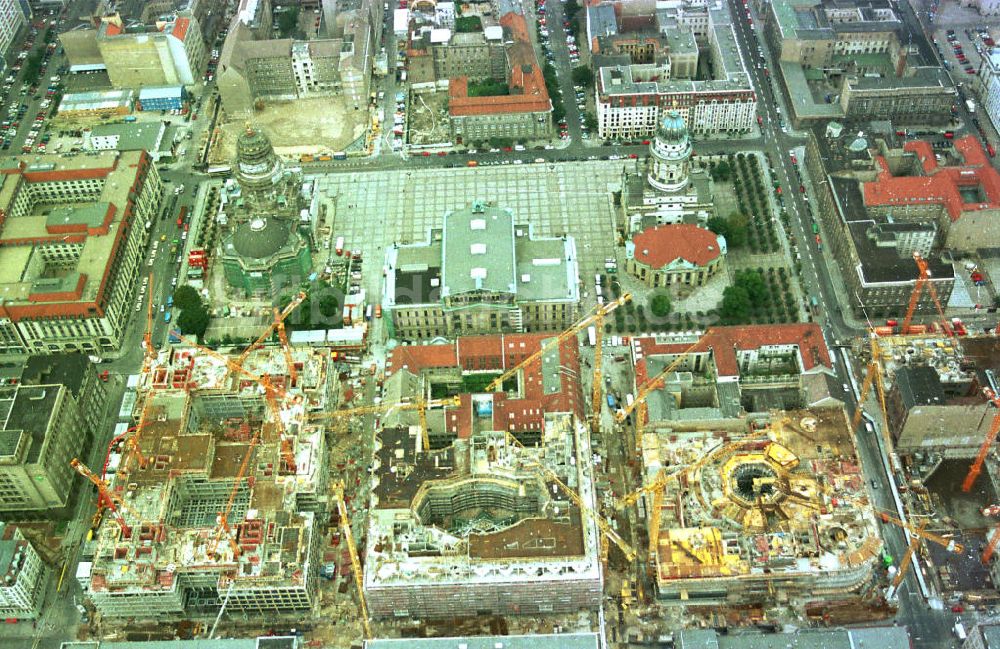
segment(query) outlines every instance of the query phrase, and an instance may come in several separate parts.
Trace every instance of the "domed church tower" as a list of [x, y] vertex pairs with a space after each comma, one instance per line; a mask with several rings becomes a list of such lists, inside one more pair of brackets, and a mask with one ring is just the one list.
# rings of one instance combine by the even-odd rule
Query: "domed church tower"
[[649, 166], [647, 180], [652, 188], [665, 192], [676, 192], [686, 187], [689, 180], [689, 163], [692, 152], [692, 146], [684, 119], [677, 110], [669, 110], [660, 123], [654, 139], [650, 144]]

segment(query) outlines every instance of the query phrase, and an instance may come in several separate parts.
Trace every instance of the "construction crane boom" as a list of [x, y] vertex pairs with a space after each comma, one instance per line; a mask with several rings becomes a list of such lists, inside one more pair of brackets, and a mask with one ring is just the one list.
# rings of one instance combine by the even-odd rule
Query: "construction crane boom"
[[103, 507], [111, 510], [120, 528], [124, 538], [130, 538], [132, 533], [131, 527], [126, 522], [119, 507], [115, 503], [121, 503], [121, 500], [115, 496], [106, 482], [102, 480], [91, 470], [77, 458], [73, 458], [70, 463], [71, 467], [79, 474], [92, 483], [98, 489], [98, 511]]
[[344, 496], [344, 484], [338, 480], [333, 487], [333, 493], [337, 502], [340, 525], [347, 545], [352, 566], [353, 576], [358, 596], [365, 639], [369, 639], [373, 637], [367, 603], [364, 591], [362, 568], [356, 545], [354, 541], [352, 529]]
[[943, 547], [950, 552], [956, 554], [960, 554], [964, 552], [964, 546], [953, 539], [944, 537], [924, 530], [922, 526], [914, 527], [886, 512], [880, 512], [879, 516], [883, 522], [892, 524], [905, 530], [914, 535]]
[[[931, 296], [937, 311], [945, 324], [946, 320], [934, 283], [930, 281], [931, 275], [927, 261], [918, 252], [914, 252], [913, 257], [918, 269], [918, 274], [900, 330], [903, 335], [910, 333], [910, 326], [922, 292], [926, 288]], [[945, 330], [951, 332], [951, 328], [945, 326]]]
[[[153, 363], [156, 358], [156, 351], [152, 343], [153, 320], [153, 304], [152, 300], [154, 275], [151, 271], [148, 276], [148, 288], [149, 294], [147, 302], [146, 326], [143, 338], [144, 357], [140, 376], [148, 376], [152, 368]], [[146, 461], [140, 449], [139, 443], [145, 424], [147, 408], [152, 400], [152, 396], [155, 392], [151, 387], [144, 398], [139, 420], [132, 435], [126, 440], [125, 447], [128, 452], [123, 472], [128, 470], [128, 461], [135, 457], [140, 467], [146, 466]]]
[[[922, 540], [920, 534], [914, 533], [896, 574], [892, 582], [890, 592], [895, 592], [905, 578], [906, 572], [910, 566]], [[918, 526], [917, 531], [922, 532], [926, 526], [925, 522]]]
[[502, 388], [504, 382], [513, 376], [519, 371], [538, 360], [551, 349], [556, 348], [568, 339], [576, 335], [598, 320], [604, 317], [632, 299], [632, 294], [626, 292], [619, 298], [604, 305], [599, 305], [595, 311], [553, 338], [548, 340], [537, 350], [490, 382], [486, 387], [485, 392], [491, 392]]
[[278, 329], [284, 330], [283, 324], [285, 319], [306, 299], [307, 295], [305, 292], [299, 292], [280, 312], [274, 306], [274, 320], [270, 326], [251, 344], [245, 348], [235, 362], [242, 365], [250, 354], [270, 337]]
[[1000, 432], [1000, 398], [990, 388], [986, 387], [983, 392], [987, 399], [997, 410], [992, 422], [990, 429], [985, 437], [977, 455], [970, 467], [969, 471], [962, 485], [962, 491], [966, 493], [970, 492], [982, 470], [983, 465], [995, 440]]
[[[603, 535], [613, 542], [622, 552], [630, 564], [636, 558], [636, 552], [607, 522], [601, 515], [583, 501], [577, 492], [564, 483], [554, 471], [539, 461], [531, 461], [530, 465], [536, 466], [544, 472], [548, 478], [555, 482], [564, 493], [571, 499], [581, 512], [593, 519], [598, 526]], [[526, 447], [512, 434], [508, 432], [506, 438], [521, 449]]]
[[654, 377], [646, 382], [638, 391], [631, 405], [626, 403], [615, 415], [615, 419], [619, 422], [623, 422], [636, 408], [639, 404], [643, 404], [650, 394], [661, 387], [661, 381], [692, 353], [694, 353], [703, 343], [709, 339], [708, 332], [705, 332], [697, 341], [690, 346], [665, 368]]
[[603, 315], [594, 322], [595, 332], [594, 351], [592, 387], [592, 400], [591, 404], [592, 414], [591, 430], [596, 433], [600, 428], [600, 424], [602, 408], [602, 363]]

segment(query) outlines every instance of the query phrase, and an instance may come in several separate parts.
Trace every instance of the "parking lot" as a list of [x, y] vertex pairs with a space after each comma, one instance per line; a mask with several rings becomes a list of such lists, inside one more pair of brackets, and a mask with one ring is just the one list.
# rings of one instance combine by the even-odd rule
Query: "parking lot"
[[934, 43], [945, 64], [946, 69], [950, 71], [956, 83], [967, 81], [963, 77], [968, 76], [970, 81], [977, 75], [980, 67], [982, 55], [995, 45], [996, 39], [1000, 37], [1000, 28], [984, 26], [976, 28], [949, 27], [943, 26], [935, 31], [934, 38]]
[[2, 87], [2, 120], [0, 124], [0, 150], [11, 153], [45, 153], [50, 137], [44, 131], [62, 93], [62, 80], [58, 61], [54, 62], [60, 51], [55, 35], [56, 21], [39, 18], [30, 28], [15, 61], [10, 68]]

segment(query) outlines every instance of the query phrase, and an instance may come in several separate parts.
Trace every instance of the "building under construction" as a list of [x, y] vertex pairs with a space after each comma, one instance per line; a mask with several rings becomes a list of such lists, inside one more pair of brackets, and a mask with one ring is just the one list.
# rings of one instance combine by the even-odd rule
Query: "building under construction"
[[830, 600], [854, 596], [870, 581], [881, 544], [874, 511], [869, 502], [849, 425], [842, 407], [787, 412], [779, 421], [752, 421], [743, 427], [727, 426], [725, 433], [680, 424], [670, 435], [647, 432], [641, 437], [646, 507], [650, 522], [651, 555], [659, 597], [663, 600], [711, 605]]
[[[413, 616], [424, 618], [484, 615], [561, 613], [595, 609], [601, 601], [602, 580], [597, 523], [591, 514], [595, 499], [589, 433], [580, 411], [579, 361], [575, 341], [559, 345], [503, 383], [503, 390], [491, 391], [487, 382], [540, 348], [544, 335], [461, 337], [455, 344], [401, 347], [394, 351], [387, 371], [390, 383], [405, 377], [412, 390], [426, 389], [432, 395], [457, 397], [458, 405], [430, 412], [432, 445], [424, 446], [421, 426], [397, 424], [377, 431], [363, 585], [373, 617]], [[445, 427], [443, 431], [433, 431], [436, 421]]]
[[290, 349], [295, 370], [293, 381], [280, 350], [259, 350], [246, 355], [242, 372], [229, 368], [230, 358], [180, 346], [162, 354], [143, 379], [135, 419], [138, 429], [126, 443], [129, 450], [108, 482], [118, 511], [106, 515], [95, 535], [92, 561], [81, 563], [77, 576], [90, 600], [105, 618], [148, 618], [192, 617], [215, 614], [222, 605], [229, 613], [280, 613], [310, 610], [317, 602], [317, 554], [320, 538], [315, 522], [325, 513], [326, 474], [323, 424], [310, 421], [310, 413], [328, 408], [331, 381], [325, 353], [308, 348]]

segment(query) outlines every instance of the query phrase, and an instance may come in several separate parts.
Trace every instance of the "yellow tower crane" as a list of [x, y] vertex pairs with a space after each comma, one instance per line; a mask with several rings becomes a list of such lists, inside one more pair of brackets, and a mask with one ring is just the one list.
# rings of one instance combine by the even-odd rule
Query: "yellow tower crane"
[[[620, 549], [628, 562], [631, 563], [636, 558], [636, 552], [612, 527], [601, 515], [583, 501], [577, 492], [564, 483], [554, 471], [540, 462], [534, 460], [528, 464], [537, 467], [565, 493], [581, 511], [581, 513], [593, 519], [598, 526], [602, 534]], [[524, 449], [524, 445], [512, 434], [507, 431], [506, 438], [519, 448]], [[602, 557], [606, 555], [606, 551], [602, 549]]]
[[340, 526], [347, 545], [352, 566], [353, 575], [358, 597], [364, 634], [366, 640], [373, 637], [367, 603], [364, 591], [362, 568], [354, 538], [348, 511], [344, 497], [344, 483], [338, 480], [333, 486], [332, 491], [337, 503]]
[[[710, 338], [707, 332], [691, 345], [654, 377], [646, 382], [639, 390], [632, 404], [625, 404], [615, 415], [617, 421], [622, 422], [642, 403], [644, 407], [645, 400], [656, 390], [662, 387], [662, 380], [678, 366], [691, 354], [700, 351], [701, 346]], [[641, 423], [638, 418], [635, 424], [640, 425]]]
[[[554, 349], [592, 324], [602, 319], [609, 314], [632, 299], [631, 293], [624, 293], [621, 297], [597, 308], [595, 312], [583, 318], [569, 328], [540, 345], [539, 349], [497, 377], [486, 386], [485, 391], [492, 392], [502, 388], [504, 382], [515, 375], [519, 371], [537, 361], [547, 352]], [[599, 379], [599, 375], [595, 378]]]

